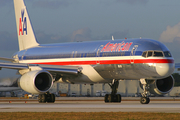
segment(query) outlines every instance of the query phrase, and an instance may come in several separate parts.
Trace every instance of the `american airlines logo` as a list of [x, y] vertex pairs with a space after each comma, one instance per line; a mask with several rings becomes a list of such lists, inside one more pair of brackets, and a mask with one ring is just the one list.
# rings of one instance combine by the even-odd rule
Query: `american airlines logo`
[[27, 21], [25, 16], [24, 18], [24, 9], [22, 9], [21, 12], [21, 18], [19, 18], [19, 35], [23, 35], [26, 34], [27, 36]]
[[101, 52], [109, 52], [122, 51], [128, 51], [133, 42], [127, 42], [125, 43], [124, 41], [120, 43], [110, 43], [110, 42], [105, 45], [102, 49]]

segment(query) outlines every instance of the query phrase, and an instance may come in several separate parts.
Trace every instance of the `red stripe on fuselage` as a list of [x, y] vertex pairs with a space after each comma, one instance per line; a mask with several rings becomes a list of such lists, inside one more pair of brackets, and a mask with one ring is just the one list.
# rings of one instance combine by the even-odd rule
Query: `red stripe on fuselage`
[[38, 64], [53, 65], [88, 65], [103, 64], [129, 64], [133, 62], [134, 64], [145, 63], [174, 63], [174, 60], [172, 59], [137, 59], [133, 60], [108, 60], [92, 61], [76, 61], [60, 62], [48, 62], [34, 63], [31, 64]]
[[135, 62], [133, 63], [174, 63], [174, 60], [172, 59], [144, 59], [140, 60], [142, 59], [138, 59], [133, 61]]

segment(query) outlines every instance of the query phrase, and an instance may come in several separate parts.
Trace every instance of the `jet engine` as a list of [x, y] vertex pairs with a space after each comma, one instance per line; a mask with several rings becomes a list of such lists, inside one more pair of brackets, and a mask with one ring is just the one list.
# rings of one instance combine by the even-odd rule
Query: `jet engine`
[[48, 71], [42, 70], [37, 70], [35, 71], [31, 71], [24, 74], [19, 78], [18, 83], [19, 87], [20, 87], [27, 92], [35, 94], [46, 93], [44, 92], [50, 91], [48, 90], [52, 87], [53, 83], [53, 79], [52, 76]]
[[[161, 79], [155, 80], [146, 80], [146, 81], [148, 85], [148, 89], [151, 94], [158, 95], [162, 95], [166, 94], [170, 92], [174, 86], [174, 82], [175, 82], [174, 78], [171, 76], [169, 76], [169, 77]], [[143, 88], [143, 86], [140, 82], [140, 87]]]

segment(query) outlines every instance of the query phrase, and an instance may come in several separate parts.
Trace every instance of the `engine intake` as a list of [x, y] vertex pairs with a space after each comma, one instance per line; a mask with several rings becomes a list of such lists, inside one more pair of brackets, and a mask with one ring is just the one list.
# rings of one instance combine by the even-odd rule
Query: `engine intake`
[[150, 91], [149, 89], [150, 93], [154, 93], [155, 95], [155, 93], [159, 95], [163, 95], [169, 93], [172, 89], [174, 86], [174, 78], [171, 76], [168, 77], [163, 79], [160, 79], [156, 80], [152, 86], [150, 86]]
[[28, 72], [21, 76], [18, 82], [19, 83], [19, 87], [20, 87], [24, 90], [30, 93], [36, 94], [43, 93], [47, 92], [51, 88], [53, 84], [53, 80], [52, 75], [48, 72], [44, 70], [38, 70], [36, 71], [32, 71]]

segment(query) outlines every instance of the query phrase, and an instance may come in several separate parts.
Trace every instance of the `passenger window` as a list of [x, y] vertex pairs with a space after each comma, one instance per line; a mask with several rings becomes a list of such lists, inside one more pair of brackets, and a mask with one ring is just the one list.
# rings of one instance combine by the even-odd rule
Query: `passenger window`
[[172, 57], [171, 53], [169, 51], [165, 51], [164, 53], [165, 57]]
[[161, 52], [154, 51], [154, 57], [163, 57], [163, 53]]
[[148, 51], [147, 57], [151, 57], [153, 52], [152, 51]]

